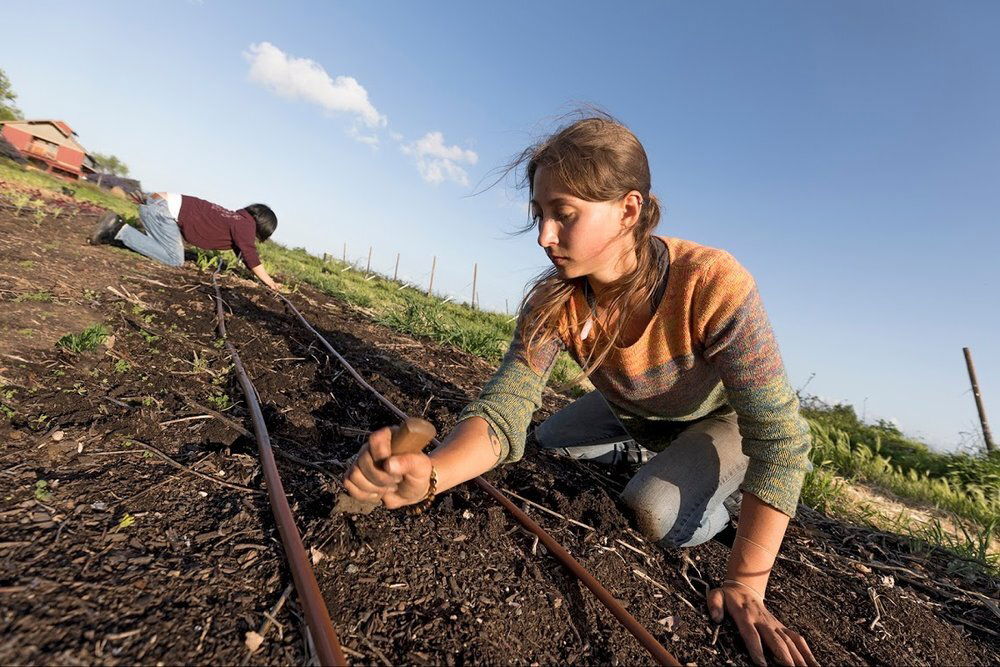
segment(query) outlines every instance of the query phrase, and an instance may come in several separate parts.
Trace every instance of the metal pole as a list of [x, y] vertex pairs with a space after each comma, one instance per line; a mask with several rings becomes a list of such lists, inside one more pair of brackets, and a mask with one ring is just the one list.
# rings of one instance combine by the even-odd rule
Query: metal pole
[[431, 295], [434, 277], [436, 266], [436, 256], [434, 256], [432, 262], [432, 269], [430, 277], [429, 284], [427, 292], [428, 295]]
[[347, 261], [347, 244], [348, 243], [344, 242], [343, 247], [343, 252], [342, 259], [345, 264]]
[[996, 446], [993, 441], [991, 432], [988, 423], [971, 355], [970, 348], [964, 346], [963, 351], [965, 358], [975, 400], [982, 428], [986, 448], [988, 452], [992, 452], [996, 450]]
[[372, 246], [369, 246], [369, 250], [367, 263], [366, 270], [366, 274], [370, 274], [370, 269], [372, 253]]
[[476, 307], [476, 294], [477, 272], [477, 263], [474, 263], [473, 279], [472, 286], [472, 298], [471, 305], [474, 310]]
[[398, 269], [400, 257], [400, 253], [397, 252], [397, 257], [396, 257], [394, 273], [393, 277], [393, 281], [397, 281], [398, 277]]

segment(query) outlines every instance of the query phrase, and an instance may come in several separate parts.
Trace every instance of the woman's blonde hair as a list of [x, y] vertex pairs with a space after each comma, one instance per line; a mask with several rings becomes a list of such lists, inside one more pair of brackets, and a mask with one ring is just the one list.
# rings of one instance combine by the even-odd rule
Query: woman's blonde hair
[[[625, 126], [607, 114], [600, 113], [586, 116], [566, 125], [545, 139], [527, 148], [507, 166], [507, 173], [522, 173], [519, 185], [527, 187], [533, 199], [533, 180], [538, 169], [543, 168], [571, 195], [592, 202], [619, 201], [634, 190], [644, 198], [638, 221], [631, 229], [634, 245], [625, 252], [636, 252], [636, 266], [609, 286], [602, 296], [611, 326], [607, 329], [595, 321], [592, 327], [593, 344], [587, 358], [581, 364], [583, 372], [568, 384], [574, 384], [589, 376], [603, 361], [616, 343], [621, 340], [625, 324], [636, 309], [648, 307], [658, 282], [657, 259], [649, 240], [660, 219], [660, 203], [650, 192], [650, 171], [645, 150], [634, 134]], [[560, 320], [570, 307], [573, 292], [584, 289], [586, 276], [564, 280], [553, 266], [538, 276], [521, 303], [521, 336], [526, 358], [531, 366], [534, 354], [541, 346], [559, 336]], [[525, 233], [535, 228], [533, 221], [518, 231]]]

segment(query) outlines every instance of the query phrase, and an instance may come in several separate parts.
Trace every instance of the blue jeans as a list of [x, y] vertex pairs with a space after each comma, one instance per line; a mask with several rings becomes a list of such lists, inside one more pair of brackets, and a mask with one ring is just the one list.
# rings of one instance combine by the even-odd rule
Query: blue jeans
[[145, 234], [128, 225], [123, 226], [115, 238], [123, 243], [129, 248], [147, 257], [171, 266], [181, 266], [184, 261], [183, 239], [177, 222], [170, 214], [166, 201], [162, 199], [148, 199], [146, 204], [139, 206], [139, 216], [145, 230]]
[[740, 495], [738, 490], [747, 469], [748, 459], [743, 453], [735, 413], [730, 410], [715, 413], [691, 423], [665, 422], [661, 426], [651, 423], [661, 433], [676, 434], [663, 451], [655, 453], [641, 446], [620, 422], [599, 392], [593, 391], [571, 403], [538, 426], [534, 433], [541, 449], [561, 455], [607, 463], [625, 462], [642, 464], [623, 490], [622, 499], [634, 512], [639, 528], [647, 538], [675, 547], [690, 547], [706, 542], [729, 525], [730, 515], [726, 505], [737, 503]]

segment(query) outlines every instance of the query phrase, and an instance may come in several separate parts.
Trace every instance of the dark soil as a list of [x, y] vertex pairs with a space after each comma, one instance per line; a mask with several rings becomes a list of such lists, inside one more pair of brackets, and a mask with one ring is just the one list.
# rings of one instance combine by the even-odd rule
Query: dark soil
[[[248, 429], [250, 424], [226, 354], [217, 344], [208, 276], [189, 269], [165, 269], [123, 250], [85, 245], [97, 212], [81, 210], [37, 223], [0, 208], [0, 401], [12, 415], [0, 417], [0, 664], [300, 664], [308, 661], [295, 597], [280, 611], [259, 652], [248, 653], [244, 633], [258, 629], [290, 580], [262, 484], [255, 443], [206, 410], [219, 411]], [[421, 516], [378, 510], [367, 516], [330, 516], [344, 460], [356, 451], [367, 430], [395, 422], [391, 414], [351, 379], [264, 289], [231, 275], [223, 280], [229, 332], [259, 392], [275, 448], [301, 462], [279, 457], [279, 467], [308, 549], [312, 546], [319, 583], [349, 658], [360, 663], [509, 663], [634, 664], [650, 662], [642, 648], [587, 591], [494, 502], [469, 484], [443, 496]], [[805, 636], [822, 664], [998, 664], [996, 602], [1000, 584], [940, 554], [919, 552], [904, 538], [843, 524], [803, 507], [791, 528], [769, 589], [770, 610]], [[683, 553], [646, 543], [636, 534], [614, 498], [622, 474], [548, 459], [531, 450], [523, 462], [487, 474], [493, 483], [594, 528], [589, 531], [525, 505], [528, 512], [558, 539], [682, 662], [750, 664], [733, 624], [715, 626], [704, 613], [703, 585], [719, 583], [729, 548], [715, 541]], [[303, 286], [293, 298], [305, 315], [376, 388], [409, 414], [424, 415], [444, 434], [493, 369], [459, 351], [387, 331], [350, 307]], [[102, 321], [114, 335], [99, 349], [74, 355], [54, 347], [59, 337]], [[53, 295], [50, 302], [26, 302], [18, 297], [41, 289]], [[539, 419], [568, 400], [550, 395]], [[190, 470], [173, 468], [157, 451]]]

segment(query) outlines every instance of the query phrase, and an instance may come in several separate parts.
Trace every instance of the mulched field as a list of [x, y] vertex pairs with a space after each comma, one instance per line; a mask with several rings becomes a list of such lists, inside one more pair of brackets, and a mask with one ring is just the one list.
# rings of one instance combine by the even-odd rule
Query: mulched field
[[[250, 426], [229, 358], [216, 338], [208, 274], [160, 267], [120, 249], [87, 247], [85, 237], [98, 212], [82, 208], [38, 223], [0, 207], [0, 401], [13, 416], [0, 416], [0, 664], [290, 664], [310, 660], [294, 593], [280, 604], [290, 579], [263, 487], [254, 441], [240, 432]], [[601, 605], [494, 502], [470, 485], [444, 495], [422, 516], [379, 510], [364, 516], [331, 515], [343, 466], [371, 429], [395, 422], [392, 415], [361, 388], [267, 292], [238, 277], [223, 278], [229, 332], [259, 392], [285, 485], [337, 630], [351, 661], [368, 664], [434, 664], [497, 663], [642, 664], [650, 658]], [[997, 664], [1000, 584], [941, 556], [915, 552], [904, 538], [846, 525], [804, 507], [793, 523], [769, 590], [770, 610], [806, 637], [823, 664]], [[704, 612], [703, 587], [721, 581], [728, 547], [716, 541], [687, 551], [665, 550], [641, 540], [615, 499], [624, 473], [552, 460], [531, 451], [523, 462], [487, 474], [495, 485], [590, 527], [584, 528], [516, 499], [619, 599], [682, 663], [750, 664], [733, 624], [714, 625]], [[291, 297], [303, 313], [374, 386], [407, 413], [424, 416], [446, 434], [460, 410], [489, 376], [492, 368], [462, 352], [391, 332], [350, 307], [305, 287]], [[114, 334], [97, 350], [73, 355], [54, 346], [59, 337], [103, 322]], [[248, 631], [265, 635], [255, 654], [244, 644]], [[551, 394], [539, 419], [568, 400]], [[42, 290], [51, 300], [31, 300]]]

